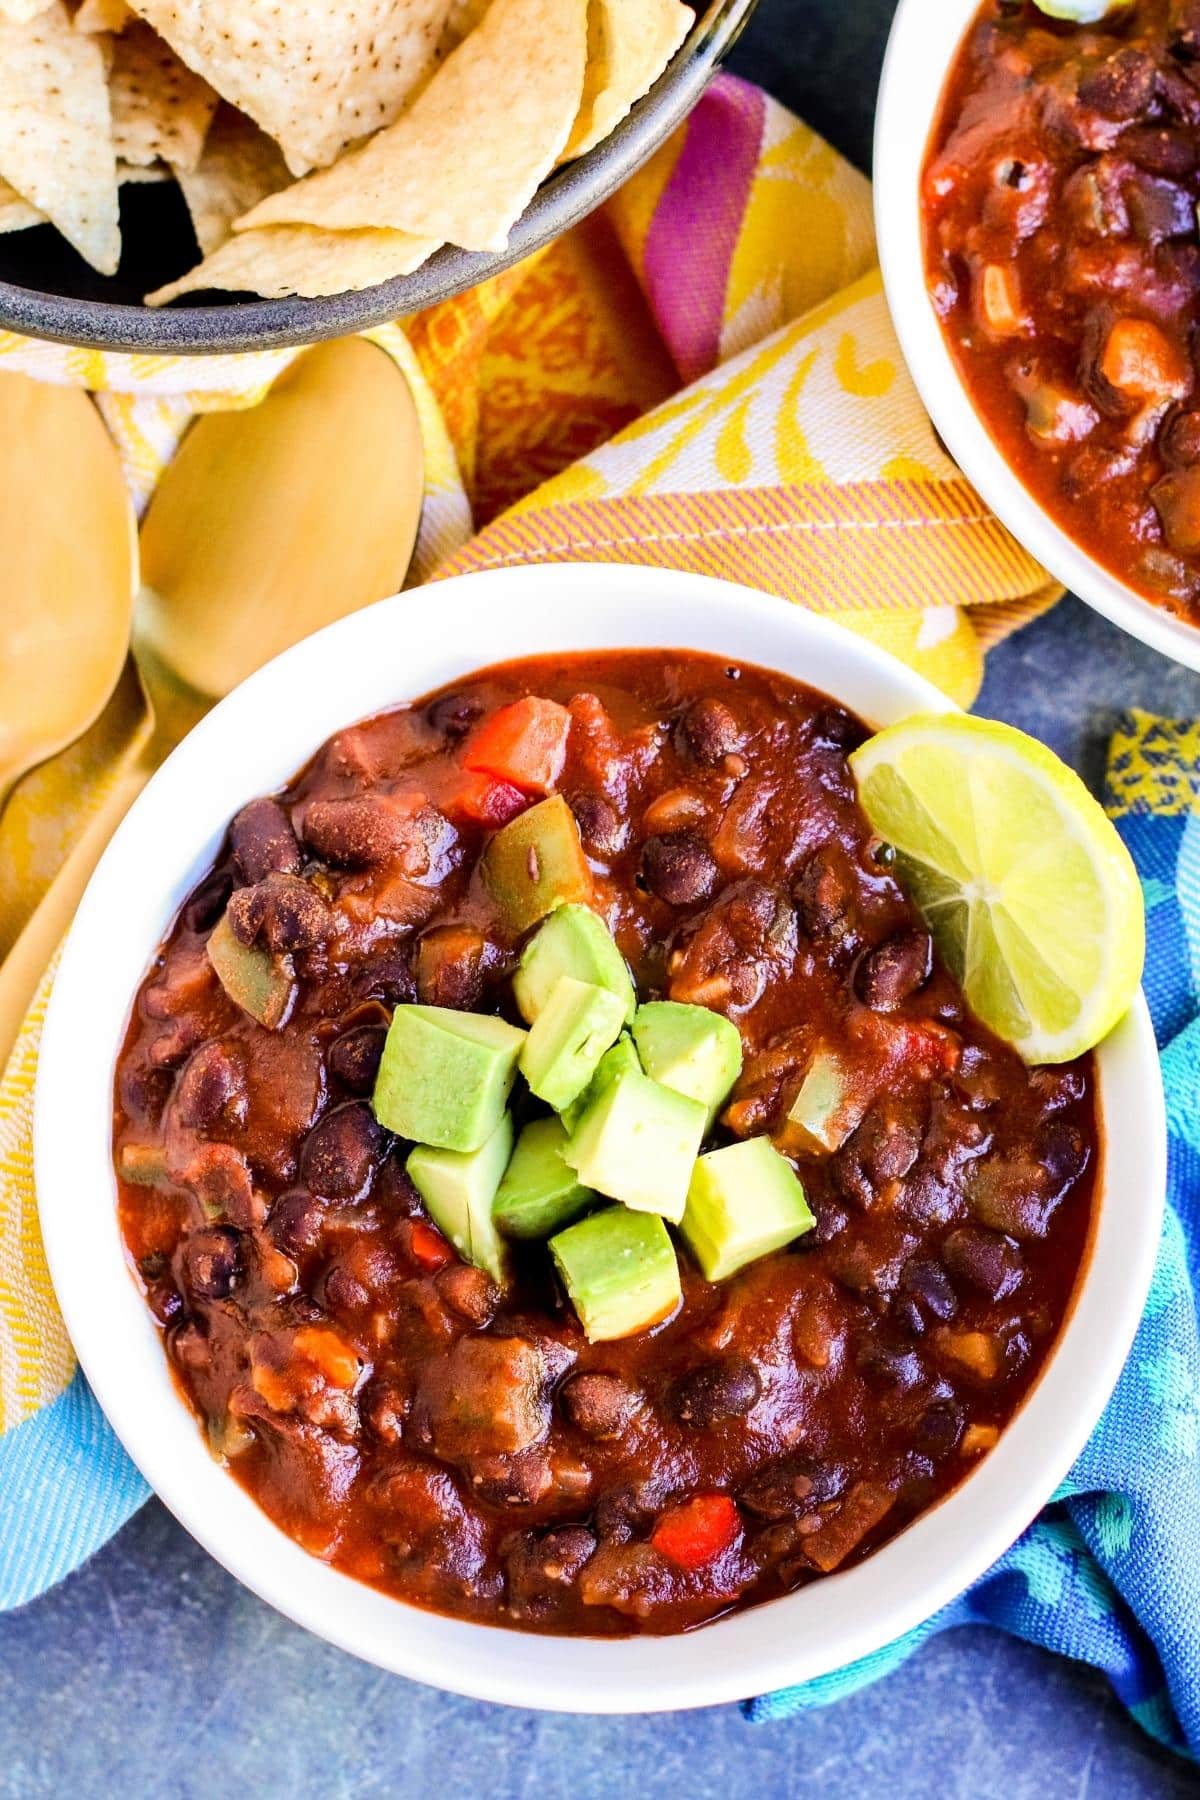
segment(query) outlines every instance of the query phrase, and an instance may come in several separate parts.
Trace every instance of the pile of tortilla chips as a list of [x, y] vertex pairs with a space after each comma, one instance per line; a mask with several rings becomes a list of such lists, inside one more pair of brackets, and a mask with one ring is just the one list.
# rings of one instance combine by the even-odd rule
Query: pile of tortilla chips
[[122, 182], [175, 179], [184, 193], [203, 260], [180, 279], [146, 297], [153, 306], [198, 289], [315, 297], [367, 287], [413, 271], [444, 243], [480, 252], [504, 249], [511, 229], [551, 169], [599, 143], [663, 72], [695, 19], [683, 0], [275, 0], [0, 0], [0, 233], [51, 222], [99, 272], [113, 274], [121, 258], [119, 189]]

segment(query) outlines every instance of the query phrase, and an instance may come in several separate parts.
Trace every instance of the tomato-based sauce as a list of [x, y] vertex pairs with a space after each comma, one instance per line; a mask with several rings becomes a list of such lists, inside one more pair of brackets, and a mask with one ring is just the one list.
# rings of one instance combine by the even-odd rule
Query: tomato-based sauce
[[[282, 793], [242, 810], [212, 871], [189, 898], [139, 990], [116, 1076], [114, 1134], [123, 1234], [178, 1382], [227, 1468], [286, 1533], [337, 1567], [405, 1600], [477, 1621], [565, 1633], [673, 1632], [804, 1585], [867, 1554], [950, 1491], [993, 1445], [1045, 1364], [1085, 1257], [1100, 1144], [1092, 1063], [1031, 1070], [972, 1017], [860, 809], [847, 757], [868, 729], [829, 699], [780, 675], [683, 651], [562, 655], [504, 665], [337, 734]], [[706, 1282], [675, 1233], [684, 1299], [673, 1316], [633, 1337], [589, 1344], [542, 1243], [519, 1244], [509, 1287], [460, 1259], [428, 1215], [404, 1168], [410, 1149], [376, 1122], [370, 1100], [392, 1009], [413, 1001], [516, 1018], [511, 980], [521, 945], [480, 872], [480, 854], [525, 796], [468, 770], [469, 750], [500, 709], [528, 695], [569, 709], [565, 764], [556, 773], [591, 871], [591, 906], [610, 926], [643, 1000], [667, 998], [720, 1011], [741, 1033], [745, 1065], [707, 1145], [767, 1134], [799, 1173], [816, 1225], [720, 1283]], [[814, 1055], [833, 1046], [853, 1070], [854, 1125], [830, 1154], [800, 1155], [785, 1134], [787, 1112]], [[273, 1030], [254, 1022], [219, 983], [206, 947], [219, 921], [285, 957], [294, 982]], [[517, 1119], [538, 1110], [519, 1083]]]

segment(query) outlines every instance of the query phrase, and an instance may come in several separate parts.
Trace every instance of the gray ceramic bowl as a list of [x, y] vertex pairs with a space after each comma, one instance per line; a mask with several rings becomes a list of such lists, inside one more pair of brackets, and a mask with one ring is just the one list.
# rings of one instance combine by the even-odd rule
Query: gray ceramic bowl
[[757, 0], [700, 0], [698, 22], [659, 81], [603, 144], [548, 179], [514, 228], [505, 252], [476, 255], [446, 247], [415, 273], [366, 290], [317, 299], [260, 300], [219, 297], [209, 304], [177, 304], [161, 311], [144, 307], [140, 297], [195, 264], [198, 254], [181, 194], [171, 185], [132, 185], [122, 190], [123, 260], [117, 276], [108, 279], [90, 270], [51, 226], [0, 236], [0, 326], [31, 336], [104, 349], [168, 353], [227, 352], [310, 342], [342, 335], [424, 308], [467, 289], [535, 251], [595, 209], [653, 152], [694, 106], [753, 11]]

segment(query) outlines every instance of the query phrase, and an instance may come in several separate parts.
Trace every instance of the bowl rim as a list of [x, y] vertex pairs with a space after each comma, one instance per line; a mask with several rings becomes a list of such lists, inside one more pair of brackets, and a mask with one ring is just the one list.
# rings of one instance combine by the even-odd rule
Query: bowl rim
[[891, 315], [909, 371], [936, 428], [956, 463], [1008, 530], [1065, 587], [1114, 624], [1182, 665], [1200, 671], [1200, 630], [1143, 597], [1105, 568], [1055, 522], [1007, 462], [969, 397], [934, 310], [926, 283], [920, 196], [921, 173], [950, 70], [981, 0], [943, 0], [933, 19], [927, 0], [899, 0], [888, 40], [878, 97], [874, 144], [874, 204], [880, 262]]
[[876, 723], [952, 704], [913, 671], [839, 625], [746, 588], [708, 577], [616, 565], [547, 564], [466, 575], [439, 584], [436, 607], [417, 612], [408, 593], [349, 616], [274, 659], [212, 711], [163, 765], [123, 822], [94, 874], [66, 942], [45, 1021], [35, 1103], [35, 1169], [45, 1253], [69, 1334], [103, 1411], [148, 1482], [188, 1531], [229, 1571], [275, 1608], [327, 1640], [388, 1670], [478, 1699], [548, 1710], [606, 1713], [670, 1710], [729, 1701], [833, 1672], [892, 1643], [960, 1593], [1010, 1545], [1063, 1480], [1115, 1385], [1142, 1311], [1154, 1264], [1165, 1192], [1165, 1118], [1154, 1038], [1142, 996], [1097, 1057], [1107, 1133], [1090, 1261], [1064, 1329], [1040, 1380], [997, 1446], [949, 1497], [861, 1565], [683, 1636], [605, 1640], [517, 1633], [425, 1612], [382, 1594], [312, 1558], [283, 1534], [209, 1455], [194, 1417], [174, 1388], [158, 1333], [126, 1264], [117, 1221], [111, 1157], [111, 1072], [136, 984], [184, 894], [205, 869], [236, 806], [285, 780], [334, 729], [505, 657], [604, 647], [689, 647], [772, 667], [831, 692]]
[[510, 268], [583, 220], [633, 174], [692, 111], [753, 12], [759, 0], [696, 0], [698, 17], [661, 77], [600, 145], [548, 177], [512, 229], [504, 252], [475, 254], [447, 245], [415, 272], [369, 288], [313, 298], [258, 299], [152, 309], [138, 304], [64, 296], [0, 280], [0, 327], [38, 339], [112, 352], [206, 355], [302, 346], [374, 327], [431, 307]]

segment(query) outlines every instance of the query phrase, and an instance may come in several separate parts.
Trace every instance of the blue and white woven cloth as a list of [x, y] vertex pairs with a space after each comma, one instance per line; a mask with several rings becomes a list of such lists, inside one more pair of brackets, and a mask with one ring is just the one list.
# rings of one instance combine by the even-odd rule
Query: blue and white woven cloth
[[[1107, 802], [1139, 869], [1147, 901], [1147, 991], [1162, 1057], [1169, 1120], [1169, 1206], [1151, 1297], [1121, 1381], [1091, 1440], [1054, 1503], [976, 1586], [899, 1642], [833, 1676], [746, 1702], [751, 1720], [781, 1718], [839, 1699], [890, 1672], [934, 1634], [960, 1624], [991, 1624], [1103, 1670], [1136, 1720], [1164, 1745], [1200, 1757], [1200, 1350], [1196, 1308], [1200, 1288], [1200, 723], [1180, 724], [1131, 713], [1116, 732], [1110, 754]], [[54, 1407], [51, 1433], [43, 1416], [6, 1436], [0, 1456], [0, 1610], [27, 1602], [79, 1566], [121, 1526], [147, 1494], [78, 1374]]]
[[1200, 726], [1131, 713], [1123, 719], [1110, 747], [1106, 801], [1141, 875], [1147, 910], [1146, 989], [1162, 1059], [1169, 1125], [1168, 1211], [1150, 1298], [1121, 1380], [1093, 1435], [1057, 1497], [998, 1563], [968, 1591], [899, 1642], [833, 1675], [745, 1703], [752, 1720], [776, 1719], [831, 1702], [867, 1685], [903, 1662], [931, 1636], [960, 1624], [990, 1624], [1100, 1669], [1139, 1724], [1166, 1746], [1200, 1757], [1200, 1352], [1196, 1306], [1200, 1290]]

